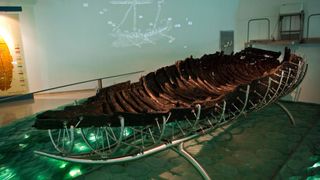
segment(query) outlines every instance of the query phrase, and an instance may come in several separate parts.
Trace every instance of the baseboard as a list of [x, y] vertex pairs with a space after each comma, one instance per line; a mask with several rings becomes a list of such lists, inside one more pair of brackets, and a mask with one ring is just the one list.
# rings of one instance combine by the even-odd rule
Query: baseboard
[[1, 96], [0, 99], [0, 104], [3, 103], [13, 102], [18, 101], [26, 100], [30, 100], [34, 99], [34, 95], [31, 93], [27, 93], [29, 94], [21, 95], [5, 96]]

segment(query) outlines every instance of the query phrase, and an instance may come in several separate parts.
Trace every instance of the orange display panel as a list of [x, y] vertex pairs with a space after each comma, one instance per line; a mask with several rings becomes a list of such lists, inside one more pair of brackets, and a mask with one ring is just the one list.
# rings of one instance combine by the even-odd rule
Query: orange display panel
[[11, 86], [13, 75], [13, 63], [12, 65], [13, 60], [8, 47], [4, 39], [0, 35], [0, 90], [3, 91], [8, 90]]

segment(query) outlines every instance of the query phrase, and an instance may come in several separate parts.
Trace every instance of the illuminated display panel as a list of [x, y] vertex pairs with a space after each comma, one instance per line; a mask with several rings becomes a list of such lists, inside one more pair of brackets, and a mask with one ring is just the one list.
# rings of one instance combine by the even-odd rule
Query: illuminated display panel
[[21, 36], [20, 32], [19, 19], [19, 15], [17, 14], [5, 13], [0, 15], [0, 96], [6, 96], [24, 94], [28, 92], [28, 86], [27, 82], [25, 64], [23, 54]]
[[9, 89], [10, 89], [12, 81], [13, 73], [13, 60], [8, 47], [5, 41], [1, 35], [0, 38], [0, 90], [5, 91]]

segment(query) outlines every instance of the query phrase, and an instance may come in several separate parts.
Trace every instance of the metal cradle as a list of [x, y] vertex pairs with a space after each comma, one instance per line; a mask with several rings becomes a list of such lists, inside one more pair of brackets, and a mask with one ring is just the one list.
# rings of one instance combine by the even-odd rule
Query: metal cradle
[[[193, 112], [194, 118], [191, 119], [186, 117], [184, 120], [171, 120], [170, 114], [159, 119], [155, 119], [157, 125], [139, 126], [126, 126], [126, 118], [119, 116], [118, 119], [121, 125], [120, 127], [114, 127], [108, 126], [100, 127], [78, 128], [77, 125], [69, 128], [66, 126], [62, 129], [49, 129], [48, 132], [52, 144], [58, 153], [52, 153], [40, 151], [35, 151], [36, 154], [56, 159], [80, 163], [97, 164], [107, 164], [125, 162], [134, 160], [168, 149], [172, 149], [188, 160], [197, 169], [204, 179], [211, 179], [202, 166], [189, 154], [183, 148], [184, 142], [212, 132], [218, 128], [227, 126], [241, 115], [251, 111], [256, 111], [276, 101], [281, 97], [293, 91], [302, 82], [307, 70], [307, 64], [303, 61], [299, 61], [299, 63], [289, 62], [291, 65], [278, 71], [272, 76], [257, 80], [248, 85], [240, 86], [237, 90], [236, 102], [225, 100], [218, 105], [219, 109], [218, 115], [211, 113], [210, 117], [201, 118], [202, 107], [198, 104]], [[295, 124], [292, 116], [288, 110], [281, 104], [277, 103], [288, 115], [292, 123]], [[254, 85], [264, 86], [264, 92], [257, 91], [256, 89], [250, 88]], [[83, 144], [82, 149], [75, 145], [79, 143]], [[226, 109], [230, 106], [234, 107], [232, 111]]]

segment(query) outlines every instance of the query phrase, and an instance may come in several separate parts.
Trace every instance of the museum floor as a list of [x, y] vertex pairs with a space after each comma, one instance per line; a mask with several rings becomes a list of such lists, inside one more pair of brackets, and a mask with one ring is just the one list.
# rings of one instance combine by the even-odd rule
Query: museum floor
[[[284, 102], [283, 104], [290, 110], [296, 121], [296, 126], [291, 125], [286, 114], [276, 105], [272, 105], [258, 112], [254, 112], [240, 118], [227, 128], [223, 129], [218, 129], [214, 132], [214, 136], [205, 135], [185, 143], [185, 149], [201, 163], [212, 179], [320, 179], [320, 105], [314, 104]], [[46, 131], [37, 130], [31, 127], [34, 120], [34, 115], [29, 115], [45, 109], [53, 108], [71, 102], [76, 98], [83, 97], [82, 94], [77, 97], [68, 98], [64, 96], [36, 97], [34, 104], [0, 105], [0, 126], [0, 179], [70, 179], [74, 178], [83, 179], [202, 179], [197, 171], [185, 160], [173, 151], [169, 150], [135, 161], [121, 164], [107, 165], [88, 165], [65, 162], [34, 155], [33, 151], [52, 147]], [[3, 111], [13, 115], [4, 121]], [[34, 107], [37, 102], [39, 107]], [[15, 121], [12, 119], [20, 119]]]

